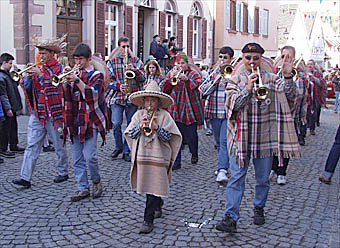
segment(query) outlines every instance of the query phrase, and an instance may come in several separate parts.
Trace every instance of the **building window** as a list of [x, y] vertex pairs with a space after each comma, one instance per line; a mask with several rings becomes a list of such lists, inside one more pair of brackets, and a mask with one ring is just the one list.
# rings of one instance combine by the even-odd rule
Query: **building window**
[[106, 4], [105, 23], [106, 28], [105, 37], [105, 56], [107, 59], [111, 52], [118, 44], [118, 5], [114, 5]]
[[262, 20], [263, 24], [262, 25], [263, 29], [262, 27], [262, 34], [264, 35], [268, 35], [268, 23], [269, 11], [267, 10], [263, 10], [262, 15], [263, 13]]
[[197, 3], [194, 3], [192, 6], [190, 15], [198, 17], [200, 17], [200, 10]]
[[226, 24], [226, 29], [230, 29], [231, 25], [230, 24], [231, 17], [230, 10], [230, 4], [231, 6], [230, 0], [226, 0], [226, 12], [225, 10], [226, 16], [226, 22], [225, 26]]
[[140, 0], [139, 3], [140, 6], [149, 7], [151, 7], [151, 1], [149, 0]]
[[57, 16], [63, 16], [76, 17], [80, 17], [82, 16], [81, 11], [81, 1], [73, 0], [57, 0], [56, 3], [57, 6], [56, 11]]
[[230, 29], [236, 31], [236, 4], [235, 0], [231, 0], [230, 3]]
[[198, 19], [194, 19], [193, 22], [193, 57], [197, 58], [198, 56], [198, 40], [199, 34], [198, 25], [199, 27], [198, 23], [199, 21]]
[[174, 24], [174, 16], [171, 14], [167, 14], [166, 21], [166, 28], [165, 26], [166, 34], [166, 38], [168, 39], [173, 36]]
[[255, 34], [259, 34], [259, 23], [260, 25], [259, 18], [259, 8], [257, 7], [255, 7], [254, 14], [254, 32]]

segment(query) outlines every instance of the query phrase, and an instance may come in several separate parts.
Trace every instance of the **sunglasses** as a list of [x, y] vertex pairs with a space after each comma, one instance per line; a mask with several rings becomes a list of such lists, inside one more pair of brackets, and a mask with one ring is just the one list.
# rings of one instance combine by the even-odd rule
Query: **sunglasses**
[[246, 58], [244, 59], [246, 59], [250, 61], [252, 58], [254, 62], [255, 61], [256, 61], [260, 59], [260, 57], [258, 56], [253, 56], [253, 57], [249, 55], [244, 57]]
[[123, 45], [122, 48], [125, 48], [123, 49], [128, 48], [131, 46], [127, 45]]
[[228, 59], [230, 58], [227, 56], [226, 56], [219, 55], [219, 58]]

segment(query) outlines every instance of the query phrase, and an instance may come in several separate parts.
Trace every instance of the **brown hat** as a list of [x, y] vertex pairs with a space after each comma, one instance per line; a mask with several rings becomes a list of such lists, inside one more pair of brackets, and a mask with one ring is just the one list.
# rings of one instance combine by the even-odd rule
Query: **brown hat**
[[161, 91], [156, 81], [152, 80], [150, 80], [145, 89], [145, 90], [132, 93], [129, 98], [129, 101], [136, 105], [140, 107], [144, 107], [144, 98], [147, 97], [155, 97], [159, 98], [160, 104], [159, 108], [166, 108], [173, 104], [173, 100], [171, 96], [162, 92]]
[[67, 34], [66, 34], [60, 38], [57, 38], [45, 39], [41, 37], [37, 37], [36, 35], [33, 35], [32, 40], [33, 45], [38, 48], [42, 48], [45, 49], [50, 50], [58, 54], [59, 53], [67, 46], [67, 43], [65, 41]]

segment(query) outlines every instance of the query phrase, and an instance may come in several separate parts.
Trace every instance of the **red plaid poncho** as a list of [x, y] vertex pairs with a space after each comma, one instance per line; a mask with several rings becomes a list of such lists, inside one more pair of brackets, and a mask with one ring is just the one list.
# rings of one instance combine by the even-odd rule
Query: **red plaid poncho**
[[76, 84], [72, 87], [68, 84], [65, 91], [65, 119], [66, 127], [64, 130], [64, 143], [65, 143], [67, 134], [70, 133], [70, 138], [73, 144], [73, 136], [78, 134], [81, 145], [83, 143], [87, 135], [92, 138], [93, 134], [93, 128], [97, 128], [103, 140], [102, 145], [105, 143], [105, 135], [106, 107], [104, 95], [104, 89], [105, 85], [104, 81], [104, 77], [102, 73], [96, 70], [91, 66], [90, 68], [81, 71], [80, 78], [86, 85], [85, 90], [85, 100]]
[[[33, 76], [32, 78], [28, 77], [24, 79], [23, 85], [27, 103], [32, 114], [33, 108], [36, 116], [45, 128], [45, 122], [48, 116], [51, 116], [53, 121], [54, 127], [58, 126], [64, 122], [63, 114], [62, 95], [62, 86], [56, 87], [51, 84], [50, 79], [51, 75], [59, 75], [62, 71], [62, 65], [58, 63], [57, 59], [53, 59], [42, 66], [41, 71], [44, 75], [40, 77]], [[28, 95], [32, 95], [33, 103], [32, 101], [33, 107], [30, 102]]]
[[313, 76], [310, 75], [309, 78], [314, 84], [313, 91], [313, 102], [316, 102], [317, 105], [325, 106], [326, 96], [326, 91], [327, 85], [325, 80], [322, 75], [322, 73], [316, 70], [313, 72]]
[[204, 116], [203, 111], [203, 102], [200, 98], [200, 94], [198, 88], [201, 82], [201, 76], [193, 70], [189, 69], [184, 72], [188, 79], [186, 82], [180, 81], [177, 85], [173, 87], [169, 87], [170, 83], [170, 74], [167, 75], [167, 79], [163, 87], [163, 91], [171, 96], [174, 100], [174, 104], [169, 107], [168, 110], [172, 117], [176, 122], [180, 122], [189, 125], [195, 123], [199, 126], [203, 125]]

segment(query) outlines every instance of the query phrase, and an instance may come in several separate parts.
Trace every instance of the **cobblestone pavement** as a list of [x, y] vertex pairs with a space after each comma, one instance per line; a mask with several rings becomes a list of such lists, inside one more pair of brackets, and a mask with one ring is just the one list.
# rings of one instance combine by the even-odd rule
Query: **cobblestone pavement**
[[[322, 110], [321, 125], [317, 130], [316, 136], [307, 136], [306, 141], [307, 145], [302, 147], [303, 158], [299, 160], [291, 160], [288, 171], [288, 185], [280, 186], [273, 181], [265, 210], [266, 222], [262, 227], [252, 225], [254, 186], [254, 170], [250, 168], [246, 182], [246, 189], [241, 208], [241, 217], [238, 223], [238, 233], [234, 234], [221, 233], [215, 230], [215, 224], [224, 216], [225, 194], [225, 187], [216, 184], [214, 172], [217, 168], [217, 152], [214, 148], [213, 136], [206, 137], [200, 130], [199, 143], [199, 164], [190, 165], [190, 155], [186, 146], [181, 170], [174, 171], [170, 198], [165, 200], [163, 218], [155, 220], [155, 227], [152, 233], [145, 235], [138, 235], [138, 229], [143, 220], [145, 197], [130, 191], [129, 174], [130, 164], [120, 159], [112, 161], [110, 157], [113, 147], [112, 132], [108, 138], [108, 144], [99, 150], [100, 164], [104, 193], [100, 199], [88, 198], [76, 203], [71, 203], [70, 198], [77, 188], [71, 165], [69, 181], [58, 184], [52, 183], [56, 173], [55, 165], [57, 161], [55, 153], [41, 153], [33, 177], [31, 189], [21, 190], [9, 182], [19, 176], [22, 158], [22, 154], [13, 159], [6, 159], [5, 163], [0, 165], [0, 247], [340, 247], [340, 221], [339, 198], [340, 170], [339, 165], [330, 185], [320, 184], [318, 178], [333, 142], [340, 115], [336, 115], [330, 110]], [[25, 145], [27, 117], [20, 117], [20, 144]]]

